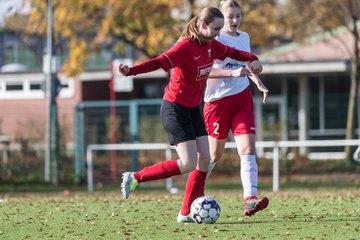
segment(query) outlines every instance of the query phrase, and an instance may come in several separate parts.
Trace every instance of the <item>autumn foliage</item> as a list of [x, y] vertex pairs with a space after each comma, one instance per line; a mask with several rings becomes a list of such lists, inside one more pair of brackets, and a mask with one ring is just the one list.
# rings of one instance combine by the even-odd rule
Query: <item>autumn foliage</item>
[[[181, 26], [181, 21], [171, 17], [172, 9], [181, 6], [177, 0], [168, 1], [164, 0], [132, 0], [128, 1], [122, 0], [69, 0], [65, 1], [59, 0], [53, 0], [53, 4], [54, 8], [53, 17], [54, 40], [55, 44], [61, 41], [65, 40], [69, 51], [68, 58], [63, 66], [63, 70], [69, 75], [75, 75], [84, 71], [84, 63], [88, 58], [89, 48], [95, 49], [100, 44], [107, 41], [115, 41], [113, 50], [119, 53], [124, 52], [124, 45], [128, 44], [141, 51], [145, 56], [150, 57], [155, 56], [173, 43], [178, 34], [177, 28]], [[47, 21], [47, 1], [41, 0], [32, 0], [32, 6], [33, 10], [26, 25], [26, 32], [46, 35]]]

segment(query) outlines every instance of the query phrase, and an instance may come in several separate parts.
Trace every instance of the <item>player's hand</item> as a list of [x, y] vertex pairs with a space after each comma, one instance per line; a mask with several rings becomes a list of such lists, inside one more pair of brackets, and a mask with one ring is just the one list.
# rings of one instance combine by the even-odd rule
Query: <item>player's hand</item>
[[263, 103], [266, 103], [269, 93], [269, 91], [265, 85], [263, 83], [257, 74], [253, 74], [249, 76], [249, 78], [255, 85], [256, 83], [257, 88], [263, 93]]
[[247, 68], [245, 67], [241, 67], [237, 69], [232, 71], [232, 77], [243, 77], [251, 75], [251, 71]]
[[268, 97], [269, 91], [266, 87], [262, 82], [261, 80], [260, 80], [257, 86], [259, 90], [263, 93], [263, 103], [266, 103]]
[[249, 62], [247, 67], [249, 68], [252, 73], [258, 74], [263, 71], [262, 64], [259, 62], [261, 61], [256, 60], [251, 62]]
[[120, 76], [121, 75], [127, 76], [127, 75], [129, 71], [129, 66], [124, 64], [119, 63], [121, 64], [118, 65], [117, 72]]

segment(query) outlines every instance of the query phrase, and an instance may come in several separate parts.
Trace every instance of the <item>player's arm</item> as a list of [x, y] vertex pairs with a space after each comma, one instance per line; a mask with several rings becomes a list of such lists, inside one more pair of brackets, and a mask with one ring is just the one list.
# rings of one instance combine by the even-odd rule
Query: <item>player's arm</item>
[[249, 61], [248, 68], [251, 72], [256, 74], [260, 73], [263, 69], [262, 70], [262, 65], [259, 60], [257, 56], [251, 53], [233, 48], [225, 45], [214, 39], [213, 44], [214, 48], [213, 48], [216, 53], [219, 53], [218, 57], [215, 58], [222, 60], [223, 60], [227, 57], [240, 61]]
[[269, 92], [267, 88], [263, 83], [257, 74], [253, 74], [248, 76], [249, 78], [257, 87], [263, 94], [263, 103], [266, 103], [266, 101], [268, 97]]
[[263, 70], [262, 65], [259, 60], [252, 60], [254, 61], [250, 61], [247, 65], [247, 66], [251, 72], [255, 74], [259, 74]]
[[159, 57], [154, 58], [146, 61], [142, 63], [136, 65], [132, 67], [120, 63], [118, 67], [118, 74], [121, 74], [125, 76], [137, 75], [138, 74], [150, 72], [157, 70], [161, 68], [165, 68], [162, 60], [165, 59], [166, 62], [166, 58], [160, 58], [163, 56], [159, 56]]
[[217, 68], [213, 68], [210, 73], [210, 77], [213, 78], [223, 78], [238, 77], [242, 77], [251, 75], [251, 73], [249, 69], [245, 67], [241, 67], [235, 70], [223, 69]]
[[212, 49], [214, 50], [215, 54], [215, 59], [223, 60], [228, 57], [239, 61], [248, 61], [249, 63], [247, 67], [252, 73], [259, 74], [263, 70], [260, 62], [257, 56], [251, 53], [233, 48], [225, 45], [215, 39], [212, 43], [214, 47]]
[[118, 67], [118, 73], [127, 76], [150, 72], [157, 70], [161, 68], [166, 72], [175, 67], [181, 66], [184, 60], [184, 52], [186, 52], [189, 47], [189, 43], [187, 41], [183, 41], [176, 44], [166, 52], [155, 58], [146, 61], [137, 65], [130, 67], [126, 65], [120, 64]]

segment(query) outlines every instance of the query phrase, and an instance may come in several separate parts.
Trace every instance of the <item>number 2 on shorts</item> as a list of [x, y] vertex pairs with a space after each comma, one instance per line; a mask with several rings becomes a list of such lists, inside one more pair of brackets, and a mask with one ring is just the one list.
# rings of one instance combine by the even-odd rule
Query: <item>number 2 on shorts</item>
[[213, 132], [214, 134], [219, 135], [218, 129], [219, 131], [219, 125], [220, 127], [219, 123], [215, 122], [213, 125], [215, 128]]

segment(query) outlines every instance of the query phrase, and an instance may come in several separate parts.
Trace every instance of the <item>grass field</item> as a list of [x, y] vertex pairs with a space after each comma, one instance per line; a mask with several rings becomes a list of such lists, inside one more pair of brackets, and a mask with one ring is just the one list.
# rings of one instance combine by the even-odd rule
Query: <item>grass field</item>
[[360, 239], [360, 192], [359, 188], [293, 189], [274, 193], [268, 190], [261, 191], [261, 195], [267, 195], [270, 199], [270, 204], [267, 209], [250, 218], [242, 216], [241, 196], [242, 192], [238, 189], [221, 190], [217, 187], [208, 187], [207, 194], [215, 197], [220, 203], [222, 212], [220, 218], [215, 224], [201, 225], [193, 223], [180, 224], [175, 221], [182, 201], [182, 191], [176, 195], [172, 195], [161, 189], [138, 189], [132, 193], [128, 200], [122, 200], [119, 190], [105, 191], [98, 191], [94, 193], [87, 193], [83, 191], [75, 191], [69, 196], [64, 196], [63, 192], [43, 193], [0, 193], [1, 200], [0, 207], [0, 239], [119, 239], [172, 239], [323, 239]]

